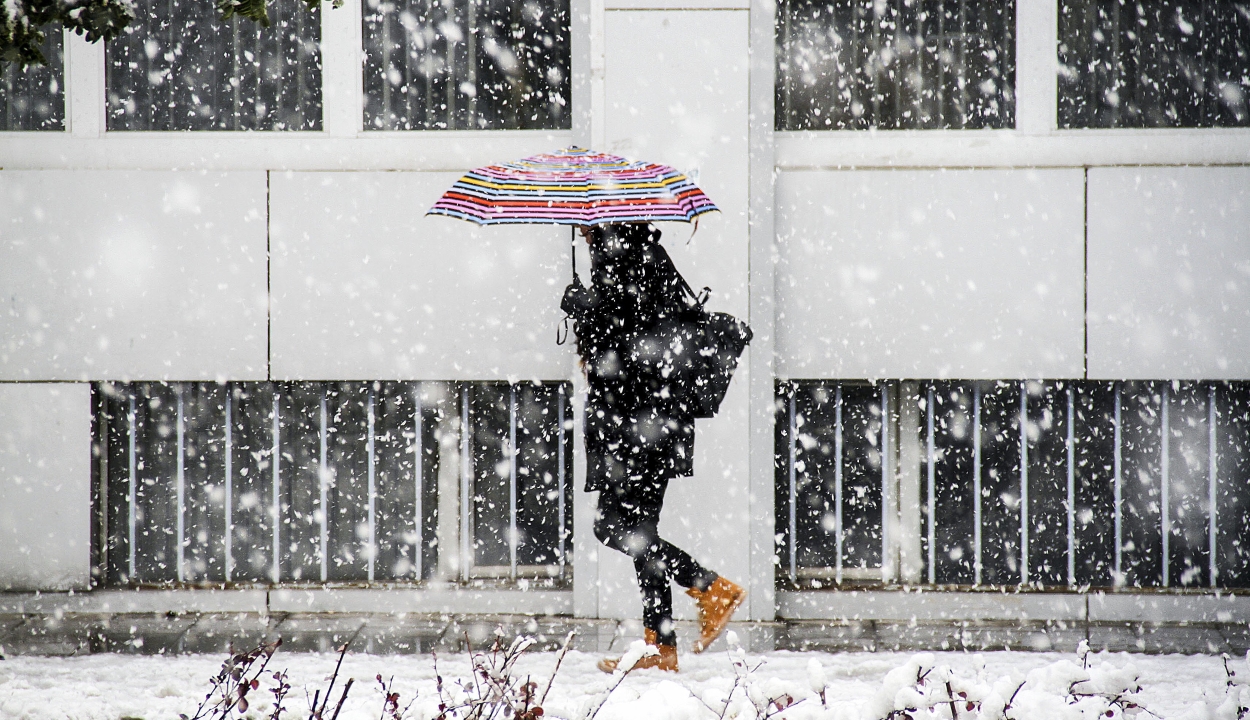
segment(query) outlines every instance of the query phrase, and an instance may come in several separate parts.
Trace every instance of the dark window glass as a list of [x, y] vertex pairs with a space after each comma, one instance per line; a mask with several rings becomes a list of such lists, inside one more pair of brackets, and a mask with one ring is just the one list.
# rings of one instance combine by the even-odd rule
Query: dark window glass
[[776, 130], [972, 128], [1005, 128], [1014, 126], [1015, 41], [1015, 3], [984, 0], [781, 0], [778, 5], [777, 27], [775, 124]]
[[1226, 0], [1061, 0], [1059, 7], [1059, 58], [1058, 125], [1063, 128], [1160, 127], [1225, 127], [1250, 125], [1250, 13], [1247, 4]]
[[[1250, 383], [1180, 381], [939, 381], [919, 383], [919, 394], [899, 401], [915, 404], [918, 418], [917, 436], [903, 439], [919, 449], [920, 518], [902, 518], [919, 524], [923, 578], [938, 584], [1052, 587], [1247, 587], [1250, 575]], [[854, 566], [855, 528], [858, 522], [880, 534], [880, 458], [870, 440], [881, 435], [880, 424], [849, 419], [879, 417], [880, 391], [862, 393], [863, 384], [803, 381], [779, 384], [777, 398], [776, 497], [780, 576], [816, 577], [838, 565], [838, 527], [842, 527], [843, 567]], [[841, 521], [837, 504], [839, 436], [843, 461]], [[856, 464], [854, 443], [861, 443], [867, 464]], [[857, 507], [856, 493], [873, 500]], [[878, 553], [860, 567], [880, 562]]]
[[571, 68], [568, 0], [450, 0], [441, 3], [430, 0], [369, 1], [365, 11], [363, 33], [366, 56], [364, 75], [365, 103], [364, 128], [375, 130], [455, 129], [569, 129], [571, 121], [568, 105]]
[[882, 553], [882, 388], [864, 383], [785, 383], [780, 388], [777, 429], [778, 474], [777, 525], [782, 538], [783, 572], [790, 573], [790, 526], [794, 527], [794, 571], [796, 578], [819, 578], [857, 580], [879, 578]]
[[[567, 523], [572, 461], [571, 407], [566, 390], [558, 385], [482, 383], [466, 388], [473, 439], [473, 562], [476, 574], [516, 574], [514, 568], [542, 566], [557, 570], [563, 565], [572, 526]], [[563, 420], [566, 426], [564, 432], [559, 431]]]
[[112, 584], [389, 582], [431, 579], [439, 569], [441, 552], [458, 553], [457, 540], [440, 549], [439, 487], [460, 488], [461, 467], [440, 468], [446, 450], [455, 451], [458, 437], [443, 437], [440, 428], [461, 427], [459, 396], [469, 400], [471, 509], [443, 527], [471, 527], [476, 575], [563, 575], [571, 542], [572, 415], [566, 384], [462, 384], [393, 382], [343, 382], [339, 383], [101, 383], [95, 386], [97, 495], [105, 582]]
[[41, 48], [47, 64], [22, 68], [13, 62], [0, 63], [0, 131], [65, 130], [63, 32], [59, 25], [45, 28], [46, 38]]
[[238, 17], [223, 22], [213, 2], [136, 0], [137, 20], [107, 46], [108, 130], [319, 130], [322, 126], [320, 31], [320, 7], [311, 10], [300, 0], [274, 0], [267, 5], [271, 24], [268, 28]]

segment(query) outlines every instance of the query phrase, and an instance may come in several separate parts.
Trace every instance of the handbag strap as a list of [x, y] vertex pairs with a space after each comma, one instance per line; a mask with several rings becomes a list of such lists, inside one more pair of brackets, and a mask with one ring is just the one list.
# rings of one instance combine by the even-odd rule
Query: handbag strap
[[710, 287], [705, 286], [700, 293], [695, 293], [694, 291], [682, 274], [678, 271], [674, 265], [674, 270], [683, 290], [701, 311], [710, 296], [711, 291]]

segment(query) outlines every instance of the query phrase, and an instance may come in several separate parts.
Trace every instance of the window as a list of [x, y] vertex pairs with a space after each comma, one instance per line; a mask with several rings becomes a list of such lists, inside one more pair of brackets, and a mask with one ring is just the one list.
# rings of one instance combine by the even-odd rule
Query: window
[[181, 130], [319, 130], [322, 126], [320, 35], [320, 7], [309, 8], [302, 0], [273, 0], [269, 5], [270, 28], [237, 17], [222, 22], [216, 4], [186, 0], [159, 3], [154, 0], [136, 0], [136, 21], [107, 45], [108, 130], [162, 131]]
[[572, 127], [568, 104], [571, 69], [568, 0], [449, 0], [440, 3], [427, 0], [367, 1], [363, 31], [365, 50], [365, 128], [373, 130], [486, 129], [567, 129]]
[[1059, 76], [1058, 123], [1061, 128], [1166, 127], [1209, 127], [1250, 126], [1250, 5], [1222, 0], [1061, 0], [1059, 7]]
[[885, 453], [888, 429], [882, 410], [888, 389], [863, 383], [819, 383], [783, 384], [779, 391], [778, 452], [778, 490], [776, 527], [784, 539], [780, 554], [784, 572], [792, 581], [801, 578], [830, 579], [839, 583], [846, 579], [879, 579], [883, 553], [882, 511], [884, 494], [889, 480]]
[[45, 28], [46, 38], [41, 48], [47, 64], [21, 68], [14, 62], [0, 63], [0, 131], [65, 130], [65, 117], [63, 56], [63, 32], [59, 26]]
[[1005, 128], [1014, 126], [1015, 43], [1015, 3], [984, 0], [781, 0], [777, 8], [776, 130], [972, 128]]
[[[869, 385], [803, 380], [778, 385], [777, 498], [782, 582], [797, 583], [815, 578], [865, 579], [843, 569], [880, 566], [882, 506], [891, 507], [891, 467], [897, 467], [898, 498], [914, 483], [918, 514], [901, 504], [900, 526], [914, 526], [923, 581], [931, 584], [1054, 587], [1248, 587], [1250, 577], [1250, 384], [1217, 382], [955, 381]], [[895, 458], [918, 457], [918, 467], [897, 465]], [[898, 438], [897, 455], [889, 437]]]
[[561, 583], [570, 564], [572, 437], [568, 388], [563, 384], [344, 382], [340, 383], [102, 383], [95, 385], [98, 563], [107, 585], [261, 583], [384, 583], [542, 576]]

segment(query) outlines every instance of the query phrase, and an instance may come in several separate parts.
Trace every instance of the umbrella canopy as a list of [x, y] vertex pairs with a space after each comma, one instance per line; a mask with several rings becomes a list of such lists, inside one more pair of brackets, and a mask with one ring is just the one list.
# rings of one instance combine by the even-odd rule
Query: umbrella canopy
[[426, 214], [444, 215], [474, 222], [480, 225], [505, 224], [558, 224], [580, 226], [627, 222], [690, 221], [702, 214], [718, 210], [709, 198], [685, 175], [666, 165], [628, 160], [618, 156], [573, 147], [553, 153], [536, 155], [512, 162], [478, 168], [463, 176], [433, 206]]

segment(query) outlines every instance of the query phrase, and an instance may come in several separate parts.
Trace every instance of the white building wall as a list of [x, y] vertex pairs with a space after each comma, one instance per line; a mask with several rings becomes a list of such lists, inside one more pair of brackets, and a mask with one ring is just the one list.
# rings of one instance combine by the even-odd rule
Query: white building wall
[[776, 190], [778, 254], [776, 283], [778, 376], [800, 378], [1030, 378], [1081, 377], [1083, 373], [1083, 174], [1081, 170], [1031, 169], [1024, 170], [852, 171], [794, 171], [781, 173]]
[[1119, 379], [1250, 379], [1250, 168], [1184, 168], [1126, 167], [1089, 170], [1089, 377]]
[[[1055, 4], [1036, 0], [1018, 2], [1018, 130], [776, 133], [776, 246], [748, 254], [748, 148], [773, 147], [765, 66], [750, 70], [749, 33], [771, 33], [772, 3], [741, 0], [573, 0], [574, 28], [589, 29], [588, 54], [574, 57], [575, 128], [562, 132], [361, 132], [359, 2], [350, 1], [324, 15], [325, 133], [104, 133], [104, 47], [69, 38], [68, 133], [0, 133], [0, 381], [0, 426], [0, 587], [64, 588], [85, 583], [90, 532], [87, 380], [440, 379], [555, 379], [577, 374], [571, 352], [553, 345], [558, 299], [568, 272], [567, 231], [551, 228], [490, 228], [422, 216], [436, 194], [467, 168], [588, 139], [594, 148], [665, 162], [692, 172], [724, 212], [704, 217], [692, 241], [685, 225], [666, 228], [666, 244], [693, 285], [713, 287], [712, 308], [748, 318], [748, 273], [776, 260], [777, 376], [801, 378], [1056, 378], [1084, 376], [1104, 378], [1246, 378], [1247, 168], [1098, 166], [1250, 163], [1250, 130], [1057, 131], [1055, 127]], [[772, 374], [756, 359], [741, 366], [720, 417], [698, 423], [696, 477], [674, 481], [662, 530], [723, 574], [771, 588], [771, 565], [759, 567], [771, 546], [771, 446], [749, 436], [748, 408], [772, 403]], [[578, 490], [577, 613], [636, 618], [639, 603], [629, 562], [589, 537], [594, 498]], [[755, 199], [768, 184], [756, 171]]]
[[399, 173], [335, 172], [327, 173], [274, 173], [271, 178], [272, 306], [272, 376], [276, 379], [424, 379], [428, 380], [563, 379], [573, 372], [572, 345], [556, 346], [556, 331], [563, 316], [558, 305], [570, 277], [570, 229], [553, 226], [504, 226], [480, 228], [464, 221], [423, 214], [461, 173]]
[[112, 379], [157, 380], [265, 379], [266, 373], [266, 192], [264, 172], [130, 172], [80, 171], [7, 171], [0, 173], [0, 287], [4, 288], [5, 311], [0, 313], [0, 379], [22, 381]]
[[90, 576], [91, 442], [90, 388], [82, 383], [0, 383], [0, 590], [63, 590], [87, 588]]

